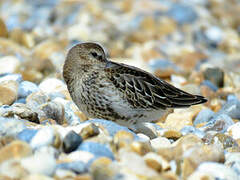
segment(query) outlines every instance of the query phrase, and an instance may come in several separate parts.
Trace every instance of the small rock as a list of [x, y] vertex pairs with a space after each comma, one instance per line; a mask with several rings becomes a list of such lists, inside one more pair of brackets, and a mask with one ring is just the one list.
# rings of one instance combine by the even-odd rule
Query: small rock
[[71, 131], [64, 137], [63, 142], [63, 150], [65, 153], [69, 153], [73, 151], [81, 144], [83, 140], [81, 136], [80, 136], [76, 133], [73, 131]]
[[86, 164], [80, 161], [73, 161], [75, 162], [63, 163], [58, 164], [56, 168], [59, 169], [70, 170], [78, 174], [86, 173], [87, 172], [87, 168]]
[[220, 27], [215, 26], [211, 26], [211, 27], [206, 29], [204, 33], [205, 36], [208, 43], [209, 44], [212, 46], [216, 46], [215, 47], [220, 44], [223, 38], [223, 33], [222, 29], [218, 28]]
[[131, 131], [126, 127], [119, 125], [118, 124], [111, 121], [100, 119], [94, 119], [86, 121], [87, 122], [93, 123], [97, 125], [101, 125], [108, 130], [108, 133], [111, 134], [109, 135], [113, 137], [115, 134], [116, 133], [121, 130], [129, 132], [133, 134], [135, 138], [138, 138], [136, 134]]
[[119, 130], [121, 131], [119, 131], [115, 134], [113, 138], [113, 142], [116, 147], [116, 149], [121, 149], [119, 148], [125, 147], [132, 143], [134, 139], [134, 137], [132, 133], [125, 131]]
[[206, 134], [202, 131], [192, 126], [186, 126], [182, 128], [181, 131], [180, 131], [183, 136], [191, 133], [192, 134], [193, 134], [199, 137], [199, 138], [203, 138], [205, 135]]
[[162, 157], [157, 154], [153, 152], [151, 152], [147, 153], [144, 157], [144, 159], [147, 165], [152, 168], [159, 172], [164, 171], [170, 170], [170, 165], [168, 161]]
[[161, 136], [166, 137], [166, 138], [175, 140], [180, 138], [182, 136], [181, 132], [174, 130], [164, 130], [162, 134], [161, 135]]
[[107, 157], [113, 160], [114, 160], [114, 156], [111, 150], [110, 149], [110, 148], [103, 144], [92, 142], [88, 142], [86, 141], [79, 145], [78, 150], [82, 151], [86, 151], [91, 153], [95, 155], [95, 157]]
[[240, 122], [238, 122], [232, 125], [228, 128], [228, 134], [234, 139], [240, 139]]
[[151, 144], [147, 142], [143, 142], [136, 141], [132, 142], [131, 146], [131, 150], [142, 156], [151, 151], [152, 151], [152, 149], [150, 145]]
[[2, 115], [2, 116], [7, 117], [13, 117], [18, 116], [19, 118], [27, 120], [35, 123], [39, 123], [39, 121], [38, 114], [30, 109], [26, 104], [16, 103], [15, 104], [10, 107], [12, 108], [7, 108], [3, 114]]
[[235, 171], [238, 175], [239, 177], [240, 173], [240, 154], [239, 152], [235, 152], [233, 153], [226, 153], [225, 156], [225, 160], [226, 158], [224, 165], [227, 165], [225, 166], [229, 167]]
[[0, 100], [0, 105], [4, 105], [5, 104], [10, 105], [17, 99], [18, 83], [15, 81], [3, 81], [5, 82], [0, 82], [0, 95], [1, 93]]
[[25, 142], [16, 140], [11, 143], [0, 149], [0, 163], [1, 163], [7, 160], [12, 159], [19, 159], [25, 157], [26, 157], [32, 154], [32, 150], [30, 146], [26, 143]]
[[93, 158], [94, 160], [94, 155], [92, 153], [85, 151], [81, 151], [77, 150], [75, 151], [74, 151], [68, 154], [61, 154], [59, 158], [60, 159], [64, 162], [67, 162], [80, 161], [86, 164], [88, 164]]
[[228, 115], [232, 118], [235, 119], [239, 119], [240, 121], [240, 101], [236, 96], [232, 96], [232, 97], [227, 100], [227, 101], [222, 107], [219, 111], [218, 113], [223, 113]]
[[214, 144], [219, 142], [222, 146], [223, 150], [224, 149], [232, 147], [236, 147], [238, 146], [236, 141], [230, 136], [225, 135], [225, 134], [218, 133], [214, 135], [212, 139], [212, 142], [210, 143]]
[[116, 174], [115, 169], [110, 167], [110, 166], [112, 162], [112, 160], [108, 158], [104, 157], [101, 157], [97, 159], [91, 164], [90, 171], [93, 176], [94, 179], [114, 179], [114, 174]]
[[0, 74], [7, 73], [16, 73], [16, 72], [20, 65], [20, 60], [18, 59], [14, 56], [3, 56], [5, 57], [1, 57], [0, 60]]
[[15, 81], [17, 81], [15, 82], [20, 83], [22, 80], [22, 75], [20, 74], [4, 73], [6, 74], [0, 74], [0, 83], [6, 81], [12, 81], [10, 80]]
[[8, 31], [3, 19], [1, 17], [0, 19], [0, 37], [6, 37], [4, 38], [8, 37]]
[[63, 124], [64, 122], [64, 108], [62, 104], [57, 102], [51, 101], [53, 102], [48, 102], [44, 104], [43, 104], [38, 108], [41, 110], [45, 113], [46, 117], [47, 118], [55, 120], [58, 124]]
[[210, 119], [210, 120], [207, 124], [200, 128], [199, 129], [205, 132], [210, 131], [216, 131], [220, 133], [222, 133], [226, 132], [229, 127], [235, 123], [233, 121], [228, 115], [224, 114], [217, 114], [217, 115]]
[[14, 137], [20, 132], [24, 129], [25, 129], [25, 125], [24, 122], [17, 120], [18, 119], [8, 118], [0, 117], [0, 136], [12, 136]]
[[238, 177], [234, 170], [222, 164], [214, 162], [205, 162], [199, 165], [201, 166], [198, 167], [196, 172], [201, 172], [207, 175], [213, 176], [216, 179], [220, 179], [231, 180], [238, 179]]
[[158, 137], [151, 140], [151, 145], [156, 152], [158, 149], [167, 147], [171, 146], [171, 143], [167, 138], [163, 137]]
[[40, 129], [32, 139], [30, 143], [31, 147], [34, 149], [44, 146], [50, 145], [54, 145], [56, 138], [56, 134], [53, 128], [49, 127], [46, 126], [46, 127]]
[[224, 83], [224, 73], [222, 69], [218, 68], [207, 68], [204, 72], [203, 74], [205, 79], [210, 81], [215, 85], [220, 88], [223, 87]]
[[81, 130], [80, 134], [83, 139], [86, 139], [93, 136], [97, 136], [99, 134], [99, 130], [97, 126], [95, 124], [91, 123], [90, 123]]
[[204, 109], [200, 111], [194, 121], [194, 126], [198, 125], [196, 124], [200, 124], [206, 122], [207, 122], [214, 116], [214, 112], [212, 110], [208, 109]]
[[56, 162], [55, 158], [51, 155], [47, 153], [35, 153], [35, 154], [29, 157], [25, 158], [21, 160], [21, 165], [27, 170], [31, 173], [34, 174], [34, 173], [38, 174], [42, 174], [48, 176], [52, 176], [55, 171], [56, 166]]
[[180, 24], [188, 24], [192, 23], [197, 20], [198, 16], [196, 12], [193, 7], [190, 6], [185, 4], [176, 3], [171, 6], [172, 7], [168, 10], [167, 14], [176, 21]]
[[55, 78], [50, 78], [48, 79], [47, 79], [41, 82], [39, 85], [40, 90], [41, 90], [46, 93], [48, 94], [54, 92], [60, 92], [66, 90], [67, 88], [63, 81], [60, 80]]
[[32, 93], [35, 92], [39, 91], [39, 89], [37, 85], [29, 81], [24, 81], [20, 83], [18, 90], [18, 98], [25, 98]]
[[224, 152], [222, 148], [218, 146], [212, 145], [196, 145], [184, 151], [183, 158], [182, 170], [183, 176], [184, 179], [188, 177], [191, 173], [192, 174], [195, 169], [202, 163], [206, 161], [211, 161], [220, 162], [224, 161]]
[[133, 173], [139, 176], [152, 177], [157, 176], [157, 172], [148, 166], [145, 162], [143, 158], [139, 155], [133, 152], [121, 151], [119, 153], [119, 157], [122, 168], [126, 169], [131, 172], [135, 172]]
[[1, 173], [0, 177], [2, 178], [2, 176], [4, 180], [21, 179], [29, 174], [22, 166], [19, 159], [13, 159], [6, 161], [2, 163], [0, 163], [0, 175]]
[[25, 129], [24, 129], [20, 132], [17, 134], [17, 138], [22, 141], [24, 141], [28, 143], [30, 143], [31, 139], [35, 136], [38, 131], [39, 130], [27, 128]]

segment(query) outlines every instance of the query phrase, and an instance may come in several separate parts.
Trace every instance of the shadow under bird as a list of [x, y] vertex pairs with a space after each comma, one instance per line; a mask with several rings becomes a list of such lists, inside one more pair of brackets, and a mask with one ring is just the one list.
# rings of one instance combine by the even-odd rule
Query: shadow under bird
[[117, 123], [134, 129], [134, 125], [146, 122], [151, 122], [156, 120], [163, 116], [168, 109], [190, 107], [188, 106], [204, 103], [208, 100], [201, 95], [193, 95], [177, 88], [149, 73], [136, 67], [110, 61], [107, 57], [102, 46], [96, 43], [87, 42], [78, 44], [70, 49], [67, 55], [63, 69], [63, 76], [71, 96], [73, 100], [80, 110], [89, 117], [94, 118], [99, 118], [117, 122]]

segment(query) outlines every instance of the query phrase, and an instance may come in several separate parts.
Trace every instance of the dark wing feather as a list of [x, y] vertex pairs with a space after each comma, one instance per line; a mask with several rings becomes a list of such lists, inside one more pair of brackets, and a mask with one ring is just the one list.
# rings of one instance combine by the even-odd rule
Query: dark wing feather
[[125, 93], [127, 99], [133, 106], [143, 108], [151, 108], [158, 109], [175, 108], [188, 107], [192, 105], [199, 104], [203, 103], [207, 101], [204, 97], [197, 95], [193, 95], [183, 91], [156, 77], [149, 73], [138, 68], [131, 66], [123, 64], [119, 64], [114, 62], [109, 61], [106, 66], [105, 71], [110, 73], [109, 74], [110, 79], [117, 88]]

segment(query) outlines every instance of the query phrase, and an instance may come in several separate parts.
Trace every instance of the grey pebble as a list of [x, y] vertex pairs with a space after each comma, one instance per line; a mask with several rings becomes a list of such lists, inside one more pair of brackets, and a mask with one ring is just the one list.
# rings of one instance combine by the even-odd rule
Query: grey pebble
[[18, 98], [25, 98], [32, 93], [35, 92], [39, 91], [39, 89], [37, 85], [29, 81], [22, 81], [19, 86], [18, 91]]
[[69, 153], [77, 149], [77, 147], [81, 144], [83, 140], [81, 136], [76, 133], [74, 132], [76, 131], [71, 131], [64, 137], [63, 142], [63, 150], [65, 153]]

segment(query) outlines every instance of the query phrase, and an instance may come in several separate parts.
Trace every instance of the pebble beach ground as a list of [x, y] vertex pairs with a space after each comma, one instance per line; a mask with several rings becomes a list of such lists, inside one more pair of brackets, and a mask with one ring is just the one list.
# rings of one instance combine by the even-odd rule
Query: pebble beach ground
[[[213, 0], [124, 0], [120, 1], [100, 0], [45, 0], [41, 1], [21, 0], [1, 0], [0, 5], [0, 180], [146, 180], [235, 180], [240, 179], [240, 17], [240, 2], [236, 0], [225, 1]], [[177, 87], [194, 94], [200, 94], [209, 99], [207, 103], [184, 109], [176, 109], [166, 117], [159, 118], [157, 122], [148, 124], [156, 137], [152, 139], [143, 134], [137, 134], [124, 127], [112, 122], [101, 119], [89, 119], [82, 113], [78, 109], [72, 101], [62, 78], [62, 68], [67, 50], [78, 42], [92, 41], [101, 43], [108, 51], [109, 56], [115, 61], [122, 62], [142, 68], [167, 81]]]

